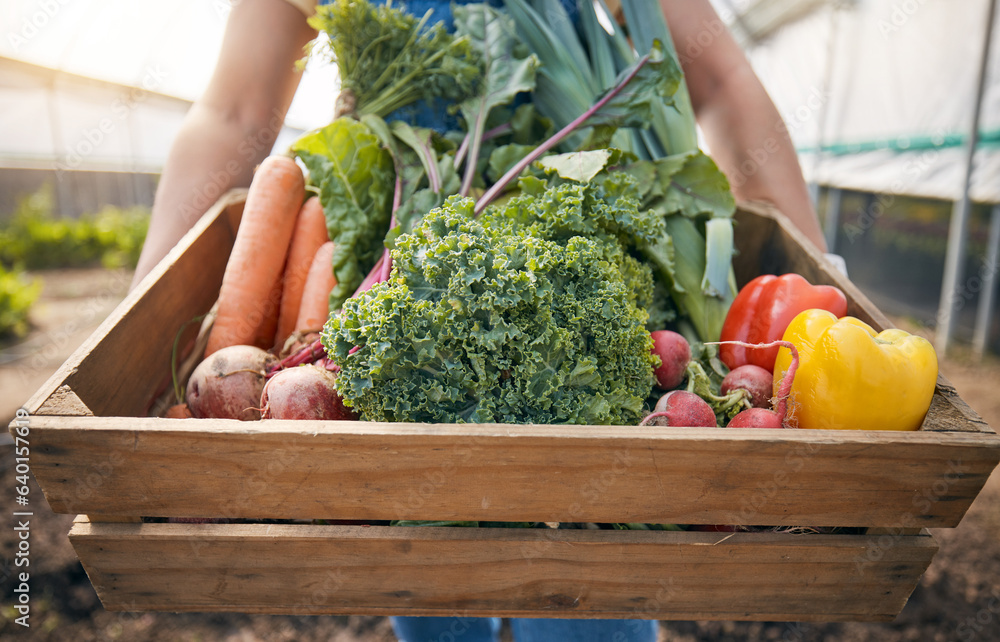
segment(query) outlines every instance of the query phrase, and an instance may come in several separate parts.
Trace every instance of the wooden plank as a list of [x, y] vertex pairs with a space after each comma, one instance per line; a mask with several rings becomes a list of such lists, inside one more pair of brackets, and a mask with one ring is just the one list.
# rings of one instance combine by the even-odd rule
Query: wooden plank
[[170, 370], [170, 356], [175, 333], [187, 321], [206, 312], [215, 301], [235, 234], [230, 222], [242, 211], [245, 190], [234, 190], [221, 199], [181, 240], [140, 285], [130, 293], [105, 321], [33, 396], [26, 406], [30, 414], [39, 414], [45, 402], [63, 385], [68, 385], [94, 414], [102, 416], [136, 416], [144, 414]]
[[83, 516], [88, 522], [93, 523], [141, 523], [142, 521], [141, 517], [131, 516], [115, 516], [92, 514]]
[[834, 285], [844, 291], [848, 299], [848, 314], [859, 318], [878, 330], [894, 327], [891, 323], [865, 295], [846, 277], [834, 269], [819, 250], [782, 214], [768, 204], [752, 203], [742, 203], [735, 217], [737, 224], [736, 247], [739, 254], [734, 260], [734, 269], [737, 273], [737, 283], [744, 284], [759, 274], [782, 274], [790, 272], [798, 273], [814, 284]]
[[943, 375], [939, 375], [935, 391], [927, 417], [921, 427], [921, 431], [980, 433], [986, 435], [996, 435], [991, 428], [965, 401], [961, 399], [953, 385]]
[[73, 419], [37, 417], [32, 420], [33, 470], [55, 512], [153, 516], [300, 519], [455, 519], [492, 521], [629, 522], [705, 524], [920, 527], [957, 525], [1000, 458], [1000, 438], [976, 433], [925, 433], [640, 427], [392, 424], [388, 423], [267, 421], [255, 422], [82, 417]]
[[600, 618], [766, 620], [890, 620], [899, 612], [937, 549], [928, 535], [897, 537], [884, 542], [863, 536], [742, 533], [737, 534], [523, 529], [417, 528], [289, 525], [76, 524], [69, 536], [107, 610], [234, 611], [249, 613], [543, 616], [548, 617]]
[[37, 413], [41, 415], [64, 416], [93, 416], [93, 412], [89, 409], [70, 387], [66, 385], [62, 385], [53, 392], [37, 409]]

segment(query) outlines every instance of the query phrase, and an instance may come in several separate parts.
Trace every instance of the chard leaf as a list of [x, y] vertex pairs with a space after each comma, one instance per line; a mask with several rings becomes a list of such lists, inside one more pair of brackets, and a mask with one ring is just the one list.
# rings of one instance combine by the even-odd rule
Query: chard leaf
[[467, 168], [460, 191], [463, 195], [468, 193], [475, 175], [486, 122], [492, 109], [512, 102], [518, 93], [531, 91], [535, 86], [535, 75], [539, 62], [537, 57], [529, 53], [520, 45], [512, 19], [486, 4], [454, 6], [456, 33], [465, 36], [484, 63], [484, 76], [479, 94], [460, 103], [459, 108], [466, 121], [471, 137]]
[[511, 143], [497, 147], [490, 153], [486, 173], [488, 180], [493, 183], [500, 179], [508, 170], [534, 149], [534, 145], [523, 145], [515, 143]]
[[[658, 42], [654, 42], [649, 54], [649, 61], [641, 67], [624, 89], [588, 119], [583, 126], [612, 125], [618, 127], [647, 127], [652, 117], [653, 109], [657, 106], [672, 104], [673, 97], [681, 83], [683, 76], [679, 65], [672, 56], [665, 56], [663, 50]], [[637, 62], [621, 72], [618, 77], [618, 83], [634, 71]]]
[[332, 263], [337, 282], [331, 294], [331, 310], [339, 309], [361, 283], [383, 249], [383, 239], [387, 231], [394, 188], [394, 174], [390, 154], [381, 146], [379, 138], [364, 124], [353, 119], [339, 118], [329, 125], [299, 138], [290, 149], [307, 165], [310, 183], [318, 188], [326, 217], [329, 237], [335, 245]]
[[621, 157], [621, 151], [610, 149], [597, 149], [599, 150], [573, 152], [544, 157], [537, 162], [544, 169], [556, 172], [561, 178], [584, 183], [588, 182], [608, 166], [616, 163]]
[[430, 188], [436, 192], [440, 192], [442, 181], [438, 166], [438, 155], [433, 142], [434, 131], [426, 128], [413, 127], [402, 121], [394, 121], [391, 126], [392, 134], [416, 153], [427, 177]]
[[395, 172], [400, 181], [401, 191], [400, 198], [401, 202], [411, 197], [418, 188], [426, 176], [420, 159], [415, 151], [399, 145], [396, 136], [385, 121], [379, 117], [370, 114], [364, 116], [360, 119], [378, 138], [391, 155]]
[[413, 195], [403, 201], [396, 213], [397, 226], [391, 235], [386, 237], [386, 247], [392, 248], [394, 239], [400, 234], [410, 232], [425, 214], [436, 207], [440, 206], [444, 201], [442, 194], [429, 188], [425, 188], [416, 191]]
[[688, 216], [696, 216], [706, 213], [712, 217], [731, 217], [735, 210], [735, 200], [730, 190], [727, 178], [718, 168], [714, 161], [702, 152], [698, 151], [689, 154], [681, 169], [670, 176], [670, 188], [665, 195], [665, 212], [679, 211]]
[[578, 151], [597, 150], [615, 146], [614, 142], [619, 135], [620, 129], [611, 125], [600, 125], [590, 129], [588, 136], [581, 145]]
[[536, 145], [538, 141], [548, 138], [554, 133], [552, 120], [541, 115], [531, 102], [517, 107], [509, 121], [511, 129], [511, 141], [523, 145]]
[[[437, 157], [437, 173], [441, 182], [441, 187], [438, 191], [428, 187], [417, 191], [410, 197], [402, 202], [401, 207], [396, 211], [397, 226], [396, 235], [410, 232], [419, 222], [424, 215], [433, 209], [442, 205], [448, 195], [455, 194], [459, 191], [460, 180], [454, 168], [451, 155], [444, 153]], [[387, 239], [387, 247], [392, 247], [392, 239]]]

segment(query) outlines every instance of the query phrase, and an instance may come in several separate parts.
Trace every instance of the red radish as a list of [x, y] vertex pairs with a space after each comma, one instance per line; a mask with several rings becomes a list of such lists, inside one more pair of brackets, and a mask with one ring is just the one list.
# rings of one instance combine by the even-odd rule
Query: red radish
[[320, 366], [311, 364], [281, 370], [268, 380], [263, 390], [260, 400], [263, 418], [287, 419], [357, 420], [357, 416], [345, 406], [336, 388], [336, 374]]
[[694, 427], [717, 427], [716, 416], [710, 405], [696, 394], [682, 390], [674, 390], [662, 396], [657, 403], [653, 412], [641, 421], [639, 425], [675, 426]]
[[738, 428], [784, 428], [783, 421], [783, 417], [776, 412], [769, 409], [755, 407], [739, 412], [727, 425], [727, 427]]
[[761, 367], [753, 364], [747, 364], [735, 368], [725, 376], [721, 383], [720, 391], [724, 396], [737, 389], [743, 389], [750, 393], [752, 406], [756, 408], [766, 408], [770, 405], [770, 401], [773, 389], [773, 378], [772, 373]]
[[653, 343], [652, 353], [660, 358], [662, 364], [654, 371], [657, 381], [658, 387], [664, 390], [672, 390], [680, 386], [685, 377], [686, 367], [691, 358], [691, 348], [687, 340], [681, 334], [668, 330], [660, 330], [651, 332]]
[[259, 404], [268, 369], [277, 363], [277, 358], [264, 350], [253, 346], [239, 345], [220, 349], [204, 360], [195, 368], [189, 380], [186, 393], [186, 400], [192, 414], [199, 418], [227, 418], [251, 421], [261, 419]]
[[797, 348], [789, 341], [775, 341], [767, 343], [754, 344], [739, 341], [714, 342], [712, 345], [736, 345], [751, 349], [755, 348], [764, 349], [780, 347], [788, 348], [791, 354], [791, 363], [778, 388], [773, 410], [757, 407], [745, 410], [736, 415], [729, 423], [727, 427], [750, 428], [785, 428], [788, 398], [799, 362]]

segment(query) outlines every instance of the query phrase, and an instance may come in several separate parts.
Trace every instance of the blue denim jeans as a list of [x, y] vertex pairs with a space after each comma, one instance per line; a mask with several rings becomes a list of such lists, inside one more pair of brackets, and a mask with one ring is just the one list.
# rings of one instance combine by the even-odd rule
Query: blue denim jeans
[[[513, 637], [518, 642], [655, 642], [659, 624], [655, 621], [627, 619], [621, 620], [543, 619], [514, 618], [510, 621]], [[391, 621], [394, 631], [401, 642], [497, 642], [502, 620], [498, 618], [421, 617], [391, 617]]]

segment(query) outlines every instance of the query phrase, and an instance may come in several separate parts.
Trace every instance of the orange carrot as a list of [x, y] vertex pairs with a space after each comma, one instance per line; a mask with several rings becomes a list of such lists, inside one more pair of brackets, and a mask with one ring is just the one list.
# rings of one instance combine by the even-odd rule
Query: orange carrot
[[314, 257], [318, 249], [327, 241], [328, 235], [324, 211], [317, 197], [313, 196], [306, 201], [299, 212], [294, 229], [282, 280], [282, 293], [275, 345], [282, 346], [295, 328], [306, 280]]
[[297, 332], [304, 332], [315, 331], [322, 328], [329, 316], [329, 294], [337, 282], [332, 269], [333, 242], [328, 241], [319, 248], [312, 262], [302, 295], [301, 304], [295, 328]]
[[293, 159], [282, 156], [269, 156], [257, 169], [248, 192], [243, 215], [226, 269], [220, 291], [217, 315], [206, 346], [205, 357], [221, 348], [233, 345], [252, 345], [266, 349], [272, 348], [280, 302], [281, 278], [297, 214], [305, 197], [303, 173]]

